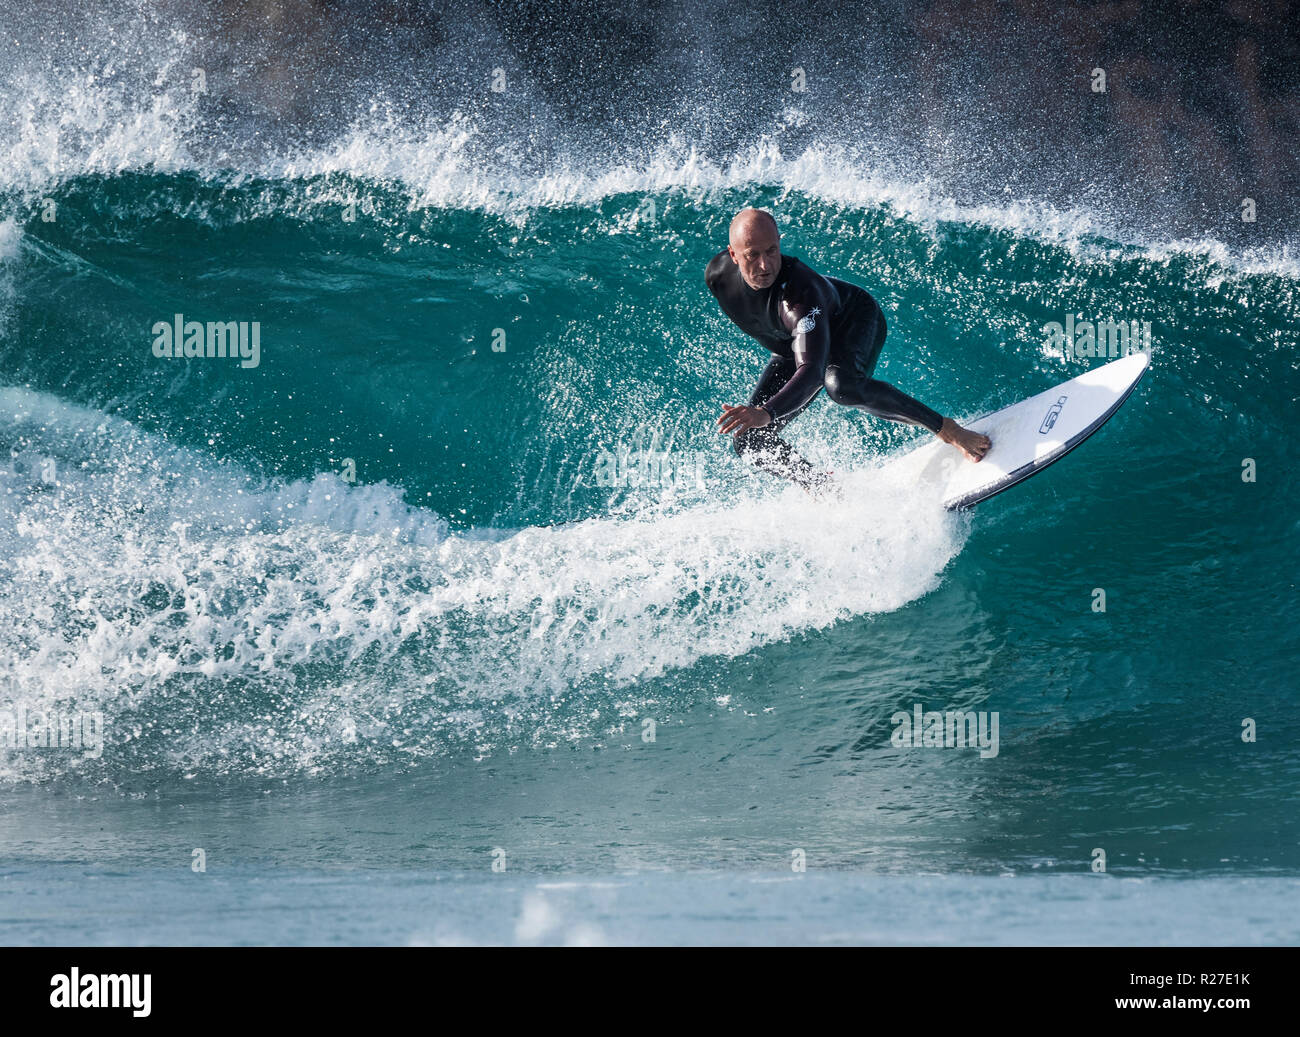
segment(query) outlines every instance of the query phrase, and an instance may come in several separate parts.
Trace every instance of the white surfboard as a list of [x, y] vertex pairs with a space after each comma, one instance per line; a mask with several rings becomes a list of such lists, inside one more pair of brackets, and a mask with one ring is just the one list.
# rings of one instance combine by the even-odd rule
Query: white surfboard
[[966, 423], [966, 427], [989, 436], [993, 446], [979, 463], [968, 462], [956, 448], [936, 440], [891, 463], [887, 468], [917, 483], [933, 483], [947, 510], [967, 509], [1044, 470], [1096, 432], [1123, 404], [1149, 366], [1149, 354], [1140, 351], [1092, 369], [1031, 398]]

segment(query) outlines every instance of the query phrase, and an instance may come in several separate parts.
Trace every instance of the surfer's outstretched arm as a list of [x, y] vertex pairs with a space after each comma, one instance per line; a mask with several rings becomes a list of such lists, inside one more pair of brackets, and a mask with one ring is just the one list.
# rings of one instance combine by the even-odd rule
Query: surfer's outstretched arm
[[[824, 478], [780, 436], [781, 432], [808, 404], [774, 422], [764, 405], [787, 385], [797, 369], [793, 358], [774, 356], [765, 369], [746, 407], [725, 406], [720, 426], [725, 419], [733, 419], [722, 431], [740, 428], [734, 433], [733, 444], [737, 455], [750, 461], [763, 471], [791, 480], [813, 492]], [[760, 426], [747, 424], [739, 428], [745, 412], [766, 423]]]
[[813, 299], [806, 302], [782, 303], [780, 309], [781, 319], [793, 336], [791, 346], [794, 361], [789, 362], [792, 371], [779, 389], [759, 402], [742, 407], [724, 406], [724, 412], [718, 420], [719, 431], [740, 433], [752, 428], [761, 428], [777, 422], [787, 422], [808, 405], [824, 385], [830, 349], [829, 321], [822, 316], [823, 308], [816, 304], [827, 300]]
[[830, 349], [829, 321], [820, 318], [822, 310], [814, 301], [781, 305], [781, 318], [793, 335], [792, 346], [793, 357], [775, 357], [769, 364], [747, 406], [725, 406], [717, 424], [721, 433], [734, 433], [734, 443], [737, 454], [748, 458], [764, 470], [792, 480], [811, 491], [825, 478], [779, 436], [779, 432], [811, 403], [823, 386]]

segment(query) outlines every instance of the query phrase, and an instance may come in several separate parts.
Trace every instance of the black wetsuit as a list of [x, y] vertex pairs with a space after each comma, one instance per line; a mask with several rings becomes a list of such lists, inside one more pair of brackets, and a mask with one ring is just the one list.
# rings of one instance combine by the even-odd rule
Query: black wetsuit
[[773, 419], [767, 426], [745, 430], [734, 436], [735, 450], [764, 469], [810, 486], [820, 477], [778, 434], [807, 406], [824, 386], [833, 402], [860, 409], [892, 421], [921, 425], [937, 433], [944, 420], [939, 414], [890, 385], [872, 377], [887, 332], [881, 308], [870, 294], [856, 285], [820, 275], [793, 256], [783, 255], [780, 272], [772, 285], [755, 291], [745, 281], [725, 248], [707, 264], [706, 283], [726, 314], [738, 327], [775, 354], [764, 371], [748, 405], [765, 407]]

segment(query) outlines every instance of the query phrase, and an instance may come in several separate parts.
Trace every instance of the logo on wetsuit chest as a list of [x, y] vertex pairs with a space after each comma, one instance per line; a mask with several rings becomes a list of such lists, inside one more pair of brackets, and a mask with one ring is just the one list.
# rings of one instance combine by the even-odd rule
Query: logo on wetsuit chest
[[795, 329], [795, 334], [808, 334], [814, 329], [816, 324], [815, 317], [821, 313], [819, 308], [815, 307], [802, 318], [798, 322]]
[[1051, 407], [1045, 416], [1039, 430], [1039, 434], [1047, 434], [1054, 426], [1064, 405], [1069, 397], [1063, 394]]

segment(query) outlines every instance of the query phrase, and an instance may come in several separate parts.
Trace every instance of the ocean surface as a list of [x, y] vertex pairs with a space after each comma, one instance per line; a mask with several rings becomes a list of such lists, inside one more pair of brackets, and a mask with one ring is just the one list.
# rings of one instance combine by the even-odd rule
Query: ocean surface
[[[20, 5], [4, 15], [19, 52], [0, 97], [0, 725], [63, 724], [81, 745], [0, 745], [0, 943], [1296, 943], [1300, 936], [1300, 659], [1297, 250], [1283, 227], [1247, 246], [1093, 201], [992, 182], [949, 191], [922, 159], [881, 158], [879, 138], [814, 134], [824, 101], [789, 90], [721, 133], [691, 121], [639, 123], [617, 105], [572, 122], [527, 50], [513, 50], [506, 92], [414, 109], [374, 80], [338, 85], [310, 123], [261, 109], [207, 56], [206, 92], [193, 89], [203, 40], [232, 42], [219, 18], [187, 33], [145, 5], [111, 4], [73, 24], [39, 27]], [[1150, 321], [1152, 369], [1106, 428], [1049, 471], [962, 516], [878, 475], [881, 465], [927, 437], [818, 400], [790, 429], [792, 443], [844, 480], [844, 499], [822, 503], [744, 466], [712, 428], [722, 404], [746, 401], [767, 354], [724, 319], [701, 278], [735, 211], [750, 204], [776, 213], [784, 251], [875, 294], [891, 329], [876, 374], [959, 420], [1015, 402], [1104, 361], [1054, 354], [1042, 329], [1055, 320]], [[997, 713], [997, 751], [895, 745], [893, 716], [916, 708]], [[159, 357], [154, 343], [176, 321], [246, 323], [255, 357]], [[710, 94], [690, 110], [719, 123], [729, 111]], [[424, 51], [431, 78], [455, 48]]]

